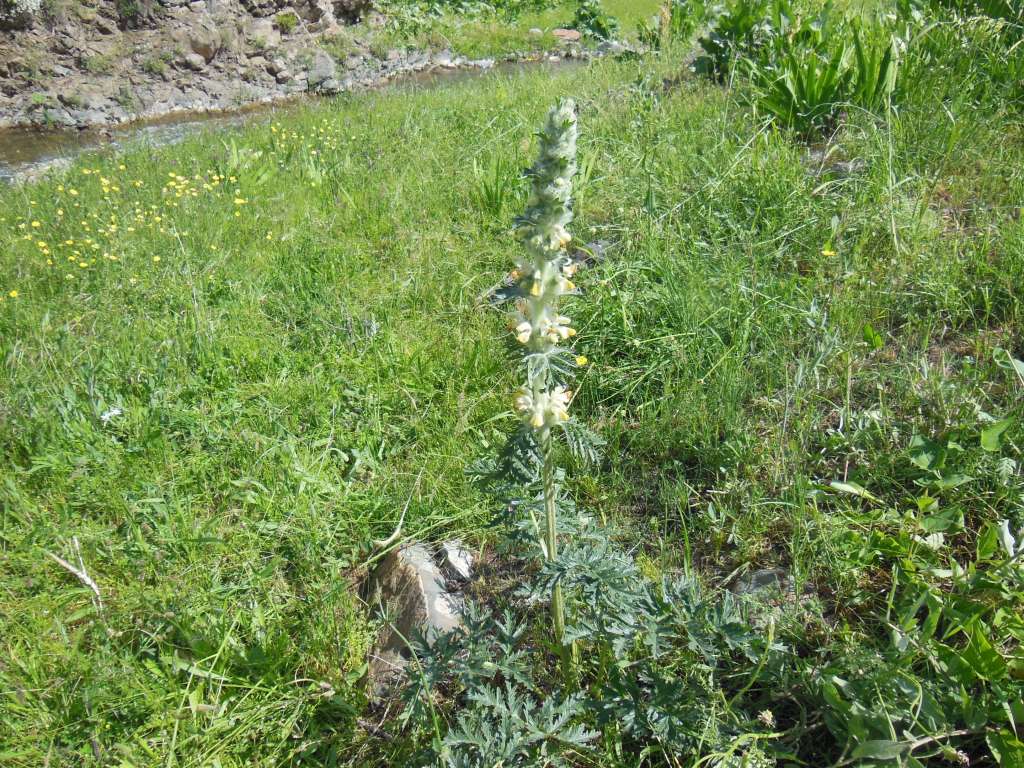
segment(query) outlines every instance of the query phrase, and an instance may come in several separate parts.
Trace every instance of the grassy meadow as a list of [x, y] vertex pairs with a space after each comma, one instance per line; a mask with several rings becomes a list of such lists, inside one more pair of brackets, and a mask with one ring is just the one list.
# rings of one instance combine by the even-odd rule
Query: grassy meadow
[[[717, 591], [757, 568], [784, 567], [808, 599], [777, 631], [809, 668], [856, 669], [868, 688], [862, 710], [892, 702], [893, 739], [906, 708], [884, 690], [898, 572], [937, 595], [955, 591], [949, 567], [913, 565], [928, 536], [943, 532], [949, 557], [966, 564], [1001, 519], [1024, 525], [1021, 416], [1024, 346], [1024, 132], [1019, 105], [982, 79], [984, 65], [970, 50], [952, 51], [943, 65], [907, 58], [902, 104], [880, 116], [852, 110], [826, 144], [774, 126], [751, 102], [743, 82], [721, 85], [689, 71], [692, 40], [640, 59], [501, 71], [434, 87], [401, 86], [294, 107], [244, 129], [198, 135], [175, 146], [90, 155], [36, 184], [0, 189], [0, 764], [7, 766], [336, 766], [416, 764], [402, 746], [363, 728], [367, 702], [360, 681], [375, 628], [356, 591], [371, 538], [389, 534], [407, 505], [406, 534], [431, 542], [457, 534], [484, 553], [493, 545], [494, 502], [467, 479], [465, 468], [501, 447], [518, 379], [507, 358], [507, 317], [484, 297], [510, 271], [517, 249], [509, 224], [524, 205], [534, 131], [560, 96], [577, 99], [581, 134], [574, 237], [597, 256], [575, 279], [583, 292], [571, 309], [585, 357], [573, 413], [609, 442], [598, 466], [569, 465], [567, 491], [581, 507], [625, 533], [625, 544], [651, 579], [683, 570]], [[727, 679], [722, 689], [757, 697], [750, 711], [772, 710], [778, 765], [897, 765], [892, 755], [845, 751], [826, 714], [805, 711], [756, 676]], [[696, 765], [699, 755], [609, 750], [578, 765]], [[994, 765], [988, 723], [952, 723], [974, 765]], [[1003, 656], [1019, 659], [1020, 603], [1000, 613]], [[984, 672], [1019, 716], [1019, 665]], [[50, 555], [87, 570], [101, 593], [97, 597]], [[949, 753], [937, 751], [919, 764], [948, 766]], [[905, 669], [939, 678], [919, 659]]]

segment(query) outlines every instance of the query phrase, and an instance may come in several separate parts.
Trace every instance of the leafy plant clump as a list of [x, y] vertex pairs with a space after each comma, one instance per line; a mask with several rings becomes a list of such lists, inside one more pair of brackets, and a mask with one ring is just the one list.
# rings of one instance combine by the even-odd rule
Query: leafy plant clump
[[880, 114], [896, 95], [901, 49], [894, 32], [878, 22], [865, 27], [859, 20], [836, 15], [829, 2], [809, 16], [802, 15], [786, 0], [739, 0], [718, 10], [700, 43], [705, 53], [695, 62], [696, 69], [720, 81], [735, 75], [749, 76], [754, 87], [754, 102], [780, 124], [806, 136], [832, 129], [840, 111], [853, 108]]
[[703, 0], [672, 0], [659, 8], [659, 13], [648, 21], [638, 25], [638, 36], [641, 43], [654, 50], [658, 50], [670, 43], [688, 41], [698, 26], [705, 18], [707, 13]]
[[275, 22], [281, 33], [286, 35], [292, 33], [297, 27], [299, 22], [299, 18], [295, 12], [291, 11], [286, 11], [278, 14], [275, 18]]
[[571, 24], [571, 28], [579, 31], [585, 36], [604, 41], [613, 40], [618, 33], [619, 27], [618, 20], [605, 11], [599, 0], [579, 0], [576, 9], [575, 15]]

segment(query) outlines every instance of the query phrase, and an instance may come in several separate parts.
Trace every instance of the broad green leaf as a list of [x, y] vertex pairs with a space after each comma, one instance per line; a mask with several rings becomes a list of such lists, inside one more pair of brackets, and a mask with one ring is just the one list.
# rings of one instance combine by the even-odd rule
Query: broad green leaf
[[864, 340], [873, 350], [879, 350], [885, 345], [882, 337], [873, 327], [870, 323], [864, 325], [862, 332]]
[[920, 468], [926, 470], [935, 469], [941, 465], [945, 457], [945, 447], [934, 441], [915, 435], [911, 440], [909, 448], [911, 461]]
[[998, 534], [996, 529], [993, 525], [987, 524], [979, 536], [976, 545], [976, 555], [978, 560], [986, 560], [991, 558], [997, 553], [999, 546]]
[[946, 532], [952, 530], [959, 530], [963, 528], [964, 522], [964, 516], [963, 511], [956, 507], [952, 507], [924, 518], [920, 522], [921, 528], [927, 533]]
[[986, 738], [990, 750], [998, 765], [1002, 768], [1024, 768], [1024, 744], [1008, 730], [1003, 730], [996, 733], [991, 731]]
[[993, 647], [980, 626], [975, 626], [971, 634], [971, 640], [961, 653], [962, 660], [969, 665], [977, 676], [989, 680], [997, 681], [1005, 677], [1008, 671], [1006, 662], [1002, 657]]
[[906, 742], [899, 742], [888, 740], [871, 740], [858, 745], [851, 754], [854, 759], [870, 759], [893, 760], [901, 757], [909, 751], [910, 744]]
[[836, 491], [857, 496], [871, 501], [879, 504], [881, 500], [876, 497], [867, 490], [857, 483], [850, 481], [845, 482], [841, 481], [832, 481], [829, 486]]
[[1008, 417], [994, 423], [982, 430], [980, 440], [981, 447], [985, 450], [991, 452], [995, 452], [1000, 449], [1003, 433], [1012, 425], [1013, 421], [1012, 417]]
[[957, 487], [973, 480], [973, 477], [960, 473], [944, 474], [931, 483], [932, 487], [941, 490], [948, 490]]

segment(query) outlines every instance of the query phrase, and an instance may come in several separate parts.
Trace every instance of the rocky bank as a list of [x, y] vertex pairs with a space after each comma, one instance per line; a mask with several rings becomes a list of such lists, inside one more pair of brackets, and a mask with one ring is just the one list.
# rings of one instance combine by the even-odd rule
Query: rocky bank
[[331, 94], [359, 86], [374, 85], [398, 73], [439, 67], [488, 66], [490, 62], [468, 62], [446, 53], [411, 53], [397, 50], [372, 53], [359, 39], [357, 24], [365, 28], [384, 23], [365, 0], [49, 0], [32, 14], [2, 14], [4, 4], [14, 0], [0, 0], [0, 124], [0, 127], [88, 128], [156, 118], [174, 113], [231, 110], [250, 104], [271, 102], [307, 92]]

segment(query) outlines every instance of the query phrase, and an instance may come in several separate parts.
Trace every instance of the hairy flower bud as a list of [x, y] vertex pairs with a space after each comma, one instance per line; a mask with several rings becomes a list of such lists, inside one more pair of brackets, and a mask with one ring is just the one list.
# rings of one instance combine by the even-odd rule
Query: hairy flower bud
[[522, 418], [532, 427], [536, 429], [548, 428], [567, 421], [569, 417], [568, 408], [573, 394], [563, 386], [558, 386], [549, 391], [541, 391], [534, 394], [525, 389], [519, 391], [514, 401], [515, 408]]

